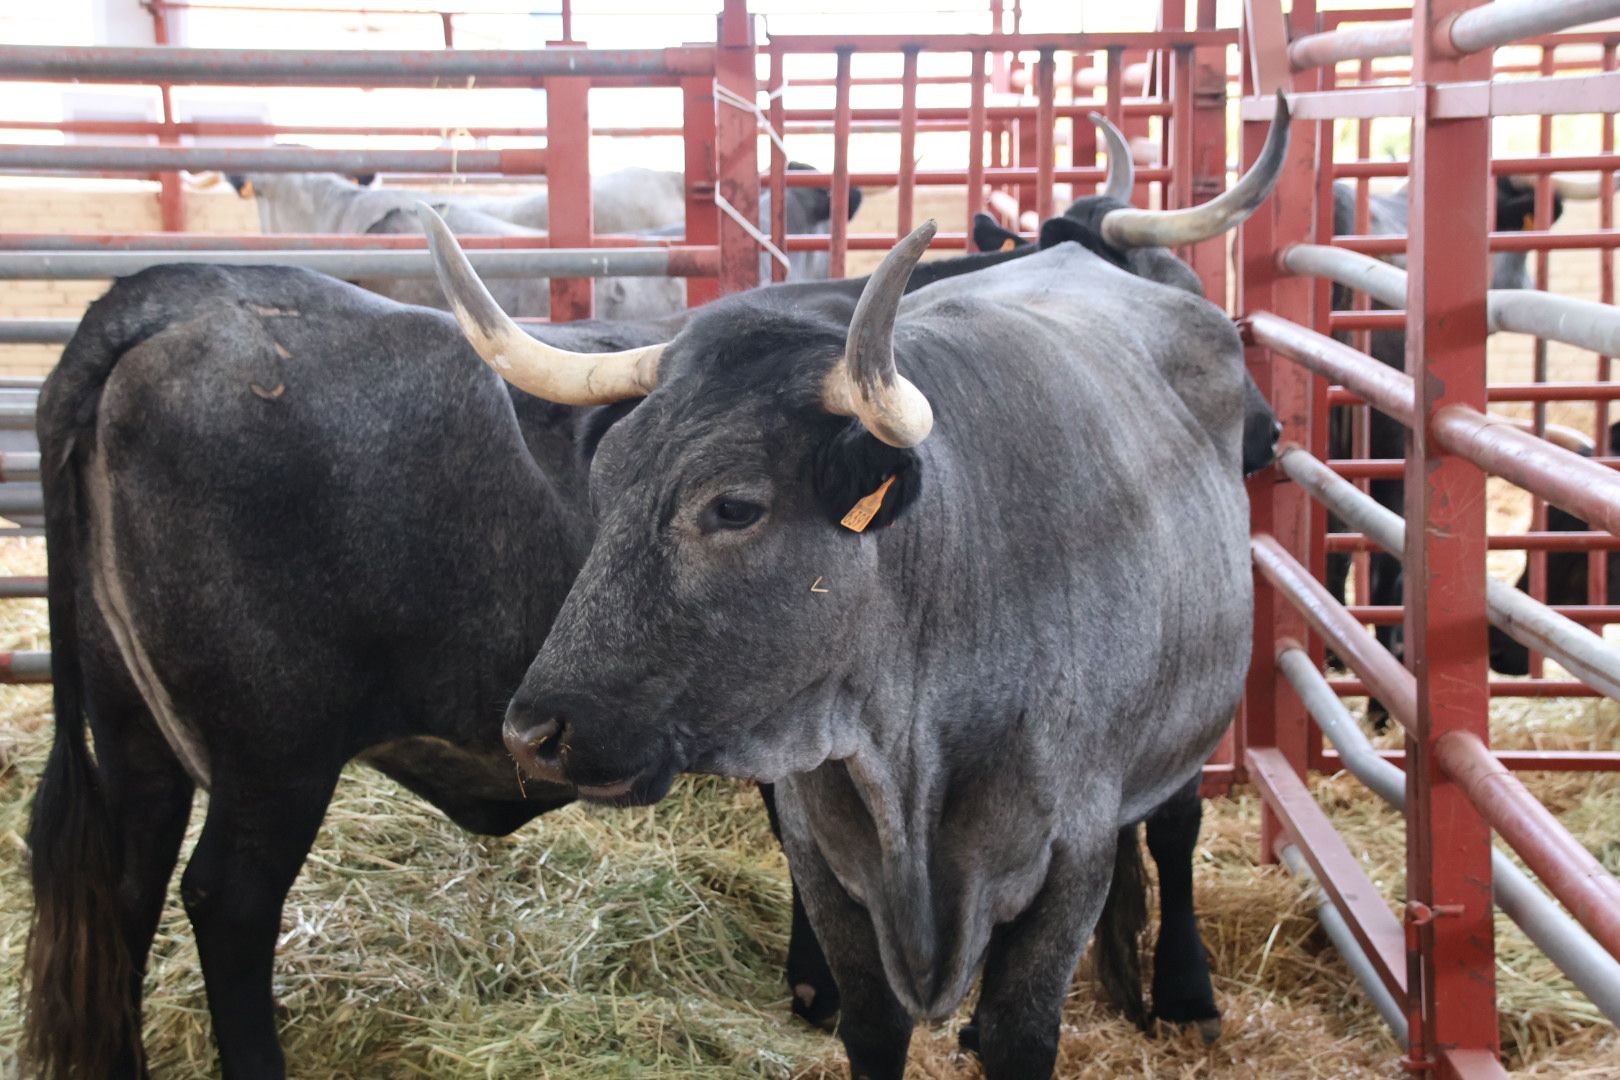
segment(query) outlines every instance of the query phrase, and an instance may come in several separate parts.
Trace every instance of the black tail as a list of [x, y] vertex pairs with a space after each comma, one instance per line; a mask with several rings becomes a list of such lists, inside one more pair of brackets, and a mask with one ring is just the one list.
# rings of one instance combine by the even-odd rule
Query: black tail
[[28, 834], [34, 907], [25, 960], [27, 1023], [22, 1050], [28, 1069], [43, 1078], [102, 1077], [142, 1060], [133, 968], [123, 934], [119, 894], [122, 830], [109, 813], [101, 775], [87, 745], [86, 697], [78, 640], [78, 577], [84, 554], [79, 442], [92, 440], [99, 392], [125, 348], [151, 333], [152, 312], [130, 311], [126, 281], [91, 308], [41, 393], [37, 419], [45, 508], [55, 725], [53, 745], [34, 801]]
[[1138, 826], [1132, 825], [1119, 829], [1112, 878], [1095, 934], [1095, 969], [1106, 998], [1140, 1029], [1148, 1028], [1149, 1015], [1144, 998], [1140, 939], [1147, 922], [1147, 885], [1138, 836]]

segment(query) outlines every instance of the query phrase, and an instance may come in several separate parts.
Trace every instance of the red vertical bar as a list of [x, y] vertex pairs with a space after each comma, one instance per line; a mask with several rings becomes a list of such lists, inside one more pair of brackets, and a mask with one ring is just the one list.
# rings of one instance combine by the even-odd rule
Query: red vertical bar
[[[1415, 1064], [1431, 1065], [1442, 1080], [1462, 1075], [1452, 1053], [1497, 1052], [1490, 830], [1459, 786], [1447, 779], [1434, 757], [1437, 739], [1458, 730], [1489, 741], [1485, 605], [1486, 557], [1485, 476], [1478, 466], [1438, 449], [1428, 431], [1437, 413], [1453, 404], [1486, 409], [1486, 292], [1489, 283], [1488, 216], [1490, 120], [1487, 115], [1445, 120], [1428, 118], [1424, 93], [1413, 123], [1406, 367], [1414, 376], [1417, 421], [1406, 471], [1406, 658], [1417, 679], [1417, 730], [1407, 739], [1408, 898], [1441, 914], [1430, 921], [1411, 917], [1417, 977], [1408, 1007], [1414, 1038], [1410, 1052]], [[1439, 54], [1433, 44], [1451, 17], [1476, 5], [1470, 0], [1418, 0], [1414, 10], [1414, 84], [1489, 80], [1493, 71], [1490, 51], [1457, 59]]]
[[[1603, 604], [1607, 597], [1607, 555], [1601, 551], [1589, 554], [1589, 604]], [[1611, 169], [1599, 173], [1599, 203], [1600, 229], [1610, 232], [1614, 227], [1614, 202], [1613, 193], [1615, 174]], [[1613, 305], [1615, 298], [1614, 253], [1610, 249], [1598, 252], [1600, 279], [1600, 302]], [[1600, 453], [1610, 453], [1608, 430], [1610, 421], [1608, 401], [1595, 402], [1594, 435]], [[1614, 152], [1614, 118], [1610, 113], [1599, 116], [1601, 127], [1601, 153], [1608, 155]], [[1605, 72], [1616, 70], [1616, 46], [1606, 43], [1602, 49], [1602, 67]], [[1596, 377], [1598, 381], [1609, 382], [1611, 377], [1611, 357], [1599, 356]]]
[[[719, 292], [726, 295], [759, 285], [759, 247], [743, 223], [759, 223], [758, 117], [749, 109], [715, 103], [715, 108], [716, 183], [718, 194], [727, 201], [742, 221], [722, 212], [718, 220], [718, 240], [720, 248]], [[726, 0], [718, 21], [715, 81], [742, 102], [756, 103], [758, 91], [752, 23], [744, 0]], [[834, 227], [848, 217], [834, 198]]]
[[[1352, 444], [1353, 456], [1365, 458], [1370, 456], [1371, 410], [1369, 406], [1353, 406], [1354, 425]], [[1366, 235], [1370, 227], [1370, 190], [1368, 177], [1358, 177], [1353, 181], [1355, 192], [1355, 235]], [[1370, 554], [1360, 550], [1352, 559], [1356, 601], [1362, 604], [1371, 604], [1369, 584]], [[1372, 121], [1368, 119], [1357, 119], [1357, 160], [1368, 160], [1370, 156]], [[1352, 341], [1362, 352], [1370, 354], [1372, 349], [1372, 331], [1354, 331]], [[1361, 60], [1358, 71], [1357, 85], [1370, 85], [1373, 80], [1373, 65], [1371, 60]], [[1365, 293], [1356, 292], [1353, 297], [1355, 310], [1369, 310], [1372, 303]], [[1370, 495], [1371, 480], [1364, 478], [1356, 481], [1357, 487], [1365, 494]]]
[[[558, 77], [544, 79], [547, 114], [547, 141], [546, 170], [550, 200], [548, 219], [551, 246], [562, 248], [590, 247], [593, 238], [591, 180], [589, 161], [590, 126], [588, 104], [589, 80], [581, 77]], [[593, 280], [552, 278], [550, 285], [550, 318], [556, 322], [591, 318], [593, 310]]]
[[[1333, 168], [1335, 152], [1334, 125], [1333, 120], [1320, 120], [1309, 125], [1315, 136], [1314, 201], [1315, 212], [1310, 233], [1315, 243], [1328, 243], [1333, 231]], [[1311, 422], [1309, 451], [1321, 461], [1330, 457], [1330, 412], [1327, 398], [1328, 380], [1313, 377], [1310, 381]], [[1328, 519], [1327, 506], [1315, 499], [1308, 499], [1309, 514], [1308, 569], [1317, 580], [1326, 580], [1326, 538]], [[1332, 281], [1325, 277], [1313, 277], [1311, 281], [1311, 325], [1319, 333], [1329, 335], [1332, 304]], [[1305, 724], [1306, 759], [1310, 768], [1325, 769], [1320, 731], [1315, 724]], [[1315, 88], [1320, 91], [1335, 89], [1337, 69], [1330, 65], [1315, 69]], [[1325, 662], [1325, 644], [1314, 634], [1308, 643], [1308, 653], [1319, 666]]]
[[1036, 165], [1036, 178], [1033, 203], [1038, 219], [1043, 221], [1053, 216], [1053, 176], [1055, 169], [1055, 57], [1053, 49], [1041, 50], [1035, 73], [1037, 104], [1034, 132]]
[[[1192, 100], [1193, 78], [1192, 49], [1179, 47], [1169, 51], [1170, 69], [1168, 82], [1172, 112], [1169, 122], [1170, 152], [1167, 159], [1172, 169], [1172, 178], [1167, 186], [1165, 208], [1184, 208], [1193, 205], [1193, 125], [1197, 119]], [[1185, 261], [1192, 263], [1192, 250], [1182, 249], [1177, 253]], [[1214, 302], [1221, 303], [1225, 298], [1210, 296]]]
[[918, 49], [911, 46], [903, 52], [902, 89], [898, 183], [897, 236], [903, 238], [913, 229], [915, 175], [915, 145], [917, 108]]
[[[439, 12], [441, 18], [443, 47], [447, 49], [454, 48], [453, 12]], [[564, 39], [568, 36], [565, 30]]]
[[[1071, 122], [1071, 166], [1078, 168], [1090, 168], [1096, 165], [1097, 136], [1095, 128], [1085, 117], [1076, 117]], [[1079, 73], [1082, 69], [1082, 64], [1092, 58], [1094, 54], [1078, 52], [1072, 55], [1071, 90], [1071, 100], [1077, 103], [1084, 100], [1095, 100], [1095, 89], [1089, 90], [1083, 98], [1078, 85]], [[1081, 192], [1077, 186], [1074, 191], [1075, 196], [1079, 196]]]
[[[1285, 245], [1306, 240], [1311, 233], [1315, 155], [1315, 125], [1295, 124], [1277, 190], [1239, 230], [1239, 311], [1268, 310], [1305, 325], [1310, 318], [1311, 287], [1307, 279], [1280, 275], [1275, 256]], [[1246, 694], [1243, 739], [1245, 747], [1279, 747], [1302, 776], [1306, 765], [1306, 714], [1286, 679], [1279, 678], [1274, 659], [1283, 641], [1307, 642], [1308, 628], [1299, 613], [1256, 573], [1255, 640]], [[1284, 56], [1289, 30], [1277, 0], [1245, 0], [1243, 81], [1247, 93], [1262, 94], [1294, 89], [1287, 63], [1255, 63], [1255, 58]], [[1277, 470], [1265, 470], [1249, 483], [1254, 532], [1270, 534], [1301, 562], [1308, 558], [1309, 515], [1306, 497], [1296, 485], [1279, 481]], [[1311, 380], [1305, 369], [1259, 348], [1248, 352], [1250, 370], [1284, 426], [1283, 440], [1311, 445]], [[1246, 167], [1258, 157], [1269, 125], [1246, 121], [1241, 129], [1243, 163]], [[1282, 831], [1269, 807], [1262, 813], [1261, 860], [1275, 861], [1275, 843]], [[1315, 17], [1308, 0], [1295, 0], [1295, 31], [1307, 31]]]
[[[1125, 131], [1122, 102], [1124, 57], [1122, 48], [1110, 47], [1106, 55], [1106, 96], [1103, 112], [1108, 121], [1123, 132]], [[1130, 201], [1139, 205], [1137, 198], [1138, 191], [1144, 186], [1139, 183], [1130, 194]]]
[[566, 41], [573, 41], [572, 22], [572, 0], [560, 0], [560, 15], [562, 38]]
[[967, 203], [966, 230], [971, 236], [973, 216], [983, 207], [985, 201], [984, 180], [985, 138], [985, 53], [975, 49], [971, 54]]
[[[686, 201], [685, 238], [689, 245], [710, 247], [718, 245], [719, 235], [718, 213], [714, 200], [716, 185], [716, 118], [712, 81], [707, 76], [682, 79], [683, 101], [683, 124], [685, 136], [684, 175]], [[720, 296], [717, 278], [688, 278], [688, 307], [696, 307]]]
[[[1225, 189], [1227, 154], [1227, 50], [1223, 47], [1193, 51], [1190, 64], [1194, 71], [1192, 137], [1193, 142], [1190, 197], [1192, 205], [1208, 201]], [[1227, 299], [1228, 239], [1222, 235], [1192, 248], [1192, 265], [1203, 283], [1206, 295], [1214, 302], [1224, 305]], [[1200, 0], [1197, 15], [1199, 29], [1212, 29], [1216, 26], [1213, 1]]]
[[845, 275], [849, 188], [849, 142], [851, 127], [850, 74], [852, 47], [839, 49], [837, 53], [835, 83], [834, 165], [831, 192], [830, 277], [841, 278]]
[[[1535, 179], [1534, 226], [1537, 230], [1548, 230], [1552, 224], [1552, 177], [1544, 172]], [[1538, 550], [1527, 553], [1530, 575], [1530, 593], [1533, 598], [1545, 602], [1547, 594], [1547, 552]], [[1533, 382], [1545, 382], [1548, 375], [1548, 345], [1545, 339], [1537, 338], [1533, 340], [1534, 358]], [[1535, 288], [1545, 291], [1548, 285], [1549, 252], [1538, 251], [1533, 254]], [[1538, 153], [1543, 156], [1550, 155], [1552, 147], [1552, 116], [1539, 117]], [[1541, 531], [1546, 529], [1547, 509], [1545, 500], [1532, 493], [1532, 530]], [[1556, 74], [1555, 49], [1544, 45], [1540, 50], [1540, 73], [1544, 78]], [[1534, 427], [1538, 434], [1545, 431], [1546, 405], [1543, 401], [1532, 404]], [[1544, 656], [1532, 650], [1530, 661], [1530, 674], [1535, 677], [1544, 676]]]
[[[160, 220], [162, 230], [168, 232], [185, 231], [184, 196], [178, 171], [167, 171], [158, 175]], [[158, 142], [163, 145], [178, 145], [179, 139], [173, 130], [174, 114], [172, 100], [172, 87], [167, 83], [159, 84], [162, 130]], [[153, 20], [154, 42], [161, 47], [171, 43], [165, 7], [160, 4], [152, 4], [149, 9]]]
[[[769, 224], [772, 241], [779, 251], [785, 251], [786, 167], [787, 157], [782, 147], [772, 140], [770, 155], [771, 220]], [[773, 129], [780, 134], [785, 131], [785, 107], [782, 96], [782, 89], [785, 84], [785, 54], [773, 43], [770, 52], [770, 121]], [[787, 268], [773, 257], [770, 261], [772, 282], [786, 281]]]

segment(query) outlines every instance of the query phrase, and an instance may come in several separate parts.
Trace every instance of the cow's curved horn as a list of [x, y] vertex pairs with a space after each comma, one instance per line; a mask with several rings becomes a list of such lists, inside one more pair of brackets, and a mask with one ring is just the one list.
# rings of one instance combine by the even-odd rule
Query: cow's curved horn
[[1100, 113], [1094, 111], [1087, 114], [1090, 120], [1102, 134], [1106, 143], [1108, 172], [1102, 195], [1129, 204], [1134, 185], [1134, 160], [1128, 142], [1122, 132]]
[[438, 279], [465, 336], [476, 352], [509, 383], [533, 395], [559, 404], [596, 405], [645, 396], [656, 386], [658, 363], [664, 344], [611, 353], [581, 353], [558, 349], [529, 336], [500, 308], [476, 274], [449, 228], [430, 206], [418, 202], [416, 211], [426, 233]]
[[[1553, 189], [1558, 195], [1567, 200], [1596, 200], [1603, 196], [1600, 174], [1563, 174], [1555, 173], [1552, 177]], [[1609, 191], [1620, 190], [1620, 175], [1616, 175]]]
[[1200, 242], [1234, 228], [1252, 214], [1271, 193], [1279, 179], [1287, 148], [1290, 111], [1283, 95], [1278, 92], [1276, 112], [1268, 136], [1258, 160], [1229, 190], [1207, 203], [1195, 207], [1166, 211], [1121, 208], [1108, 212], [1101, 220], [1102, 237], [1116, 249], [1156, 246], [1170, 247]]
[[896, 370], [893, 348], [893, 330], [899, 305], [912, 272], [936, 232], [936, 223], [930, 219], [915, 229], [886, 255], [861, 292], [847, 336], [844, 355], [830, 370], [823, 384], [823, 405], [829, 413], [855, 417], [881, 442], [904, 449], [918, 444], [932, 431], [933, 413], [925, 394]]

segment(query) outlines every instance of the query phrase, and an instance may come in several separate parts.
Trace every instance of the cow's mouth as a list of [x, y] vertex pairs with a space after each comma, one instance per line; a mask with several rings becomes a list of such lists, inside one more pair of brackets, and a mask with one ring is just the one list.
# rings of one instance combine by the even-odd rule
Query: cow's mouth
[[503, 741], [522, 774], [535, 780], [573, 787], [581, 798], [594, 802], [624, 806], [645, 805], [660, 801], [668, 792], [681, 764], [669, 745], [652, 746], [637, 760], [625, 761], [622, 755], [584, 748], [569, 737], [571, 725], [560, 713], [548, 716], [536, 723], [530, 723], [526, 715], [509, 712], [502, 728]]
[[624, 807], [651, 805], [661, 800], [671, 788], [676, 772], [672, 764], [662, 763], [644, 769], [624, 779], [603, 783], [587, 783], [575, 781], [574, 785], [581, 798], [591, 802]]

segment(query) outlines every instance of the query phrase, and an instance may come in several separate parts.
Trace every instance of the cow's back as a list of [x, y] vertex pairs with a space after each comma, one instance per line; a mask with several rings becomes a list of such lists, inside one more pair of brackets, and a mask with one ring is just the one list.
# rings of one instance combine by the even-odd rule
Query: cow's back
[[[41, 398], [41, 443], [50, 461], [74, 449], [83, 497], [85, 578], [95, 584], [94, 607], [113, 623], [127, 662], [134, 640], [186, 726], [207, 743], [208, 706], [252, 686], [293, 697], [300, 689], [367, 703], [371, 724], [416, 730], [439, 719], [412, 715], [424, 677], [462, 685], [440, 693], [438, 705], [464, 704], [468, 723], [514, 684], [567, 587], [570, 546], [584, 543], [584, 525], [560, 519], [552, 483], [569, 481], [568, 438], [560, 434], [552, 476], [538, 468], [528, 446], [545, 453], [553, 441], [532, 434], [527, 447], [502, 384], [465, 347], [449, 316], [400, 306], [313, 273], [277, 268], [165, 267], [120, 282], [92, 308]], [[135, 316], [141, 323], [134, 335], [103, 332]], [[351, 733], [357, 745], [376, 740], [376, 730]]]
[[[980, 627], [1004, 627], [1008, 654], [1040, 658], [1048, 673], [1019, 670], [1008, 691], [1015, 697], [1028, 678], [1049, 678], [1084, 711], [1109, 718], [1077, 725], [1081, 740], [1106, 739], [1109, 758], [1122, 763], [1127, 814], [1150, 810], [1163, 779], [1178, 782], [1208, 752], [1236, 701], [1247, 662], [1252, 600], [1247, 550], [1248, 507], [1240, 476], [1243, 378], [1241, 345], [1229, 320], [1215, 306], [1178, 289], [1135, 278], [1070, 244], [914, 295], [917, 324], [925, 328], [902, 356], [918, 359], [902, 369], [935, 404], [939, 450], [921, 446], [933, 482], [924, 490], [940, 520], [955, 521], [967, 589], [981, 600]], [[1076, 742], [1055, 748], [1055, 769], [1079, 776], [1085, 749]]]

